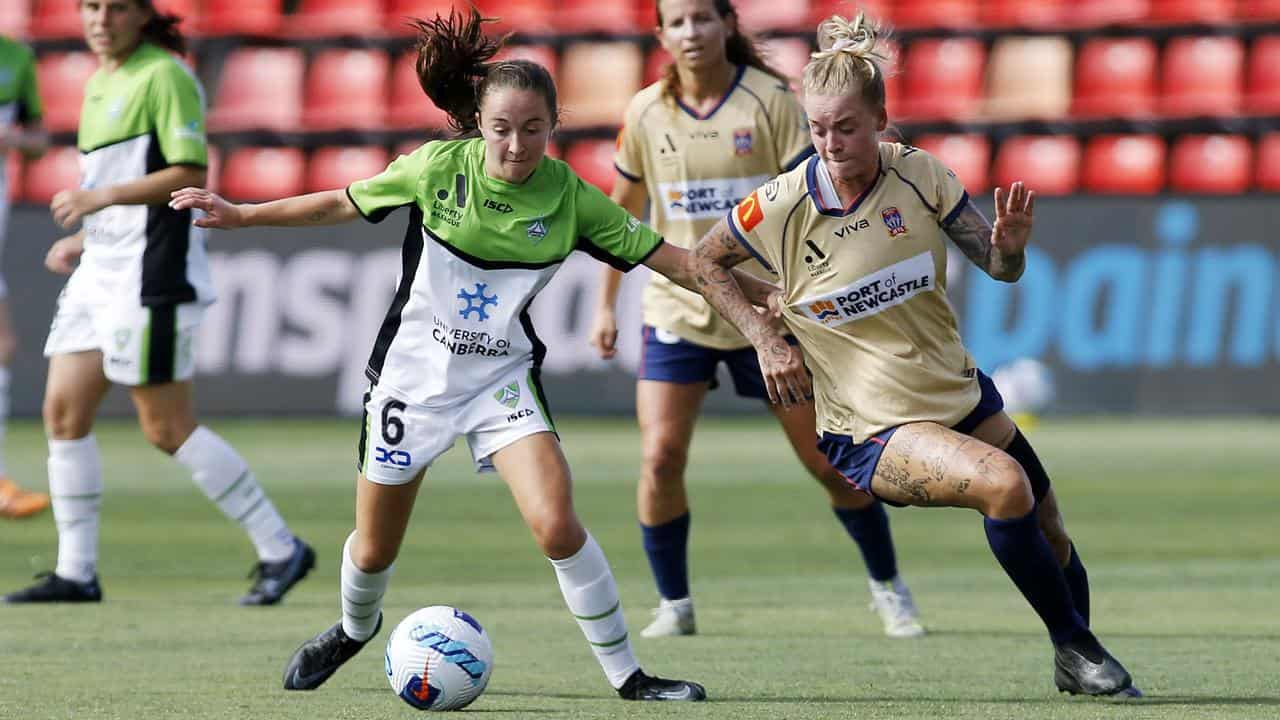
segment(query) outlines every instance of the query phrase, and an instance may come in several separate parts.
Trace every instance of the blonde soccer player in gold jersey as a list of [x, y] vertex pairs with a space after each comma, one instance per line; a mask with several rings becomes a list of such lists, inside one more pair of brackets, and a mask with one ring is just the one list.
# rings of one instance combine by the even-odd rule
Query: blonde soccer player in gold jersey
[[[638, 93], [627, 110], [616, 157], [618, 176], [611, 198], [639, 217], [649, 203], [651, 224], [672, 244], [689, 247], [746, 194], [769, 178], [801, 163], [814, 153], [802, 107], [784, 79], [761, 59], [751, 39], [738, 28], [736, 12], [730, 0], [663, 0], [658, 3], [657, 37], [673, 59], [662, 79]], [[635, 397], [644, 453], [636, 501], [644, 546], [661, 599], [652, 623], [641, 632], [646, 638], [696, 633], [687, 559], [691, 515], [684, 482], [687, 457], [699, 409], [721, 363], [726, 365], [738, 395], [767, 400], [760, 369], [749, 341], [698, 295], [655, 273], [645, 290], [642, 359]], [[851, 489], [814, 445], [815, 421], [811, 406], [793, 409], [770, 406], [802, 463], [827, 491], [834, 514], [860, 548], [867, 569], [874, 607], [879, 613], [887, 635], [913, 638], [924, 633], [910, 594], [899, 574], [887, 515], [879, 501]], [[617, 331], [615, 309], [621, 273], [605, 267], [592, 342], [605, 359], [616, 354]], [[771, 275], [755, 261], [742, 268], [766, 279]]]
[[[966, 507], [981, 512], [991, 552], [1046, 625], [1055, 649], [1055, 683], [1063, 691], [1096, 695], [1136, 694], [1128, 671], [1107, 652], [1089, 629], [1087, 577], [1063, 525], [1046, 473], [1029, 444], [1003, 410], [996, 387], [976, 367], [962, 343], [945, 292], [946, 238], [950, 238], [974, 263], [997, 280], [1013, 282], [1020, 277], [1033, 219], [1034, 194], [1020, 183], [995, 191], [995, 226], [976, 209], [954, 174], [925, 152], [877, 138], [888, 122], [876, 28], [859, 16], [851, 21], [835, 15], [819, 26], [818, 49], [804, 70], [805, 106], [817, 156], [752, 192], [698, 243], [688, 259], [705, 298], [745, 334], [756, 348], [771, 398], [790, 406], [815, 397], [821, 447], [832, 464], [862, 491], [899, 505]], [[754, 256], [776, 272], [782, 287], [772, 304], [800, 345], [794, 349], [771, 323], [751, 310], [727, 269]]]

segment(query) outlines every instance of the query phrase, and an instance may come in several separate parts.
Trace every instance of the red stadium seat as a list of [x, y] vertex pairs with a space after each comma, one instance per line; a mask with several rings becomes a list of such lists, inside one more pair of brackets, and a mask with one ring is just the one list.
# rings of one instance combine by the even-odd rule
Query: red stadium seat
[[5, 154], [5, 161], [6, 200], [12, 203], [20, 197], [23, 185], [23, 163], [21, 154], [16, 151], [10, 151]]
[[[535, 34], [553, 32], [553, 0], [480, 0], [477, 4], [482, 15], [486, 17], [496, 17], [501, 21], [487, 29], [493, 32], [514, 31]], [[431, 19], [438, 15], [446, 18], [454, 7], [466, 14], [471, 9], [471, 3], [461, 0], [389, 0], [384, 21], [388, 31], [399, 34], [412, 34], [412, 30], [406, 23], [407, 18]]]
[[1256, 114], [1280, 115], [1280, 35], [1264, 35], [1256, 38], [1250, 55], [1248, 72], [1247, 91], [1245, 102], [1247, 111]]
[[[630, 99], [640, 88], [643, 60], [637, 47], [631, 42], [578, 42], [567, 47], [561, 59], [560, 98], [564, 111], [564, 125], [568, 128], [599, 126], [615, 126], [620, 123]], [[608, 82], [600, 82], [600, 68], [608, 68]]]
[[227, 157], [221, 180], [222, 194], [231, 199], [243, 201], [265, 201], [303, 193], [305, 178], [305, 160], [302, 150], [295, 148], [243, 148], [234, 151]]
[[283, 30], [290, 35], [315, 37], [352, 35], [363, 36], [381, 35], [383, 28], [383, 0], [302, 0], [297, 12], [288, 18]]
[[1259, 142], [1256, 167], [1256, 182], [1258, 189], [1270, 192], [1280, 192], [1280, 132], [1272, 132], [1263, 136]]
[[964, 119], [976, 114], [981, 104], [985, 51], [981, 42], [972, 38], [920, 39], [910, 44], [907, 50], [901, 80], [902, 97], [899, 106], [904, 117], [915, 119]]
[[326, 130], [349, 129], [370, 130], [382, 127], [386, 113], [387, 86], [390, 63], [388, 56], [380, 50], [333, 49], [323, 51], [314, 57], [307, 73], [303, 123], [308, 130]]
[[248, 2], [241, 0], [203, 0], [203, 12], [196, 29], [197, 34], [210, 35], [272, 35], [282, 30], [282, 8], [283, 0], [255, 0]]
[[382, 172], [390, 162], [387, 151], [381, 146], [354, 146], [350, 147], [322, 147], [313, 152], [309, 160], [306, 182], [306, 192], [312, 192], [344, 188], [355, 181], [372, 177]]
[[775, 37], [762, 41], [761, 48], [764, 58], [772, 68], [783, 74], [794, 89], [801, 85], [804, 68], [810, 58], [811, 47], [808, 39]]
[[1096, 27], [1114, 25], [1128, 25], [1142, 22], [1149, 13], [1150, 0], [1072, 0], [1064, 14], [1064, 22], [1076, 27]]
[[1250, 142], [1244, 137], [1239, 135], [1185, 135], [1176, 140], [1172, 149], [1170, 165], [1170, 185], [1173, 191], [1195, 193], [1235, 194], [1243, 192], [1250, 186], [1252, 178]]
[[52, 148], [38, 159], [28, 162], [24, 173], [25, 179], [22, 196], [25, 201], [38, 204], [48, 204], [56, 193], [64, 190], [80, 187], [80, 154], [76, 147], [65, 146]]
[[983, 26], [1005, 28], [1017, 27], [1036, 28], [1056, 28], [1066, 24], [1067, 10], [1063, 0], [987, 0], [981, 4], [980, 20]]
[[0, 0], [0, 35], [21, 39], [27, 37], [31, 18], [30, 0]]
[[1080, 143], [1072, 136], [1016, 136], [1004, 142], [997, 151], [993, 173], [993, 183], [1007, 189], [1014, 181], [1022, 181], [1029, 188], [1041, 195], [1063, 195], [1075, 192], [1078, 186], [1081, 156]]
[[33, 38], [38, 39], [81, 38], [84, 33], [78, 2], [66, 0], [31, 0], [31, 9], [30, 32]]
[[979, 22], [979, 0], [897, 0], [893, 8], [892, 19], [895, 27], [907, 29], [942, 27], [949, 28], [965, 28], [976, 27]]
[[1149, 22], [1164, 24], [1214, 24], [1230, 22], [1235, 18], [1236, 0], [1160, 0], [1151, 4], [1148, 17]]
[[1085, 117], [1134, 117], [1152, 115], [1156, 108], [1156, 84], [1158, 56], [1155, 44], [1149, 38], [1097, 38], [1086, 41], [1078, 53], [1075, 68], [1073, 114]]
[[497, 54], [496, 59], [519, 59], [532, 61], [546, 68], [553, 78], [557, 77], [559, 66], [559, 58], [554, 48], [548, 45], [518, 44], [520, 45], [507, 45]]
[[912, 144], [932, 154], [954, 172], [971, 194], [985, 191], [989, 186], [990, 150], [990, 142], [986, 136], [974, 134], [966, 135], [924, 135]]
[[1248, 22], [1271, 22], [1280, 21], [1280, 0], [1239, 0], [1237, 11], [1238, 19]]
[[810, 0], [809, 7], [809, 29], [815, 28], [824, 20], [833, 15], [837, 15], [848, 18], [858, 10], [863, 11], [867, 17], [886, 25], [893, 20], [892, 8], [894, 4], [893, 0], [862, 0], [856, 3], [851, 3], [847, 0]]
[[178, 16], [182, 21], [179, 27], [184, 33], [191, 33], [199, 23], [201, 16], [201, 0], [153, 0], [153, 4], [159, 13]]
[[600, 2], [596, 0], [560, 0], [554, 4], [552, 19], [556, 32], [588, 32], [597, 31], [617, 33], [630, 33], [649, 29], [638, 24], [636, 5], [630, 2]]
[[1087, 192], [1103, 194], [1153, 194], [1159, 192], [1165, 184], [1165, 164], [1166, 150], [1164, 141], [1156, 135], [1101, 135], [1091, 139], [1086, 146], [1082, 179], [1083, 189]]
[[448, 127], [448, 116], [444, 111], [436, 107], [425, 94], [420, 85], [415, 66], [418, 53], [411, 50], [395, 58], [391, 73], [391, 86], [387, 117], [387, 124], [391, 127], [399, 129], [420, 129], [442, 130]]
[[37, 61], [37, 80], [43, 105], [44, 116], [43, 121], [45, 127], [52, 132], [74, 131], [78, 127], [86, 82], [99, 66], [97, 58], [89, 52], [73, 52], [69, 53], [51, 53], [40, 56]]
[[616, 178], [616, 170], [614, 166], [614, 158], [616, 150], [615, 142], [611, 140], [587, 140], [577, 142], [569, 147], [565, 159], [578, 175], [607, 194], [611, 192]]
[[738, 14], [739, 26], [748, 33], [758, 33], [766, 31], [789, 30], [813, 30], [809, 26], [809, 1], [802, 0], [735, 0], [734, 5]]
[[246, 47], [231, 52], [224, 63], [209, 121], [212, 130], [241, 130], [259, 128], [288, 131], [299, 127], [302, 115], [302, 98], [305, 61], [301, 50], [292, 48], [278, 48]]
[[1166, 44], [1163, 60], [1161, 110], [1164, 114], [1174, 116], [1225, 116], [1237, 114], [1242, 106], [1244, 74], [1244, 47], [1238, 39], [1231, 37], [1175, 37]]

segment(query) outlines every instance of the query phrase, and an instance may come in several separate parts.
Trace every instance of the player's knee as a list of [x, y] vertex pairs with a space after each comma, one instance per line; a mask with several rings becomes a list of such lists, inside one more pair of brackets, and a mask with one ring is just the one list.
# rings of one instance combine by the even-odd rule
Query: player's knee
[[186, 424], [167, 419], [156, 418], [146, 419], [140, 419], [140, 425], [145, 438], [151, 445], [168, 454], [175, 454], [190, 435], [193, 429]]
[[42, 407], [42, 417], [46, 434], [50, 439], [61, 440], [74, 440], [86, 436], [92, 428], [92, 418], [79, 411], [76, 404], [63, 394], [55, 392], [47, 392]]
[[398, 548], [386, 543], [380, 543], [374, 539], [365, 539], [360, 542], [354, 543], [350, 551], [350, 560], [361, 571], [367, 573], [380, 573], [390, 567], [395, 560]]
[[571, 556], [580, 550], [586, 538], [584, 529], [574, 514], [570, 513], [550, 513], [532, 523], [531, 530], [539, 547], [547, 557], [559, 559]]
[[643, 480], [661, 489], [681, 482], [687, 462], [687, 451], [676, 443], [659, 441], [646, 445], [643, 457], [643, 469], [642, 474]]
[[986, 469], [989, 473], [987, 485], [986, 513], [989, 517], [1006, 519], [1024, 516], [1034, 508], [1035, 501], [1029, 481], [1018, 463], [1001, 451], [996, 457], [989, 461]]

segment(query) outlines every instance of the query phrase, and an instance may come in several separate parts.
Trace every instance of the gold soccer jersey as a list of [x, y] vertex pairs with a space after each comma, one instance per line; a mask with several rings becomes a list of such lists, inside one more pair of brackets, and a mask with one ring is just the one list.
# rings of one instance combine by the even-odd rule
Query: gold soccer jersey
[[[755, 68], [742, 66], [722, 101], [702, 117], [682, 103], [663, 97], [661, 81], [644, 89], [631, 100], [619, 138], [615, 163], [618, 171], [633, 182], [644, 182], [651, 202], [650, 223], [670, 243], [689, 249], [746, 195], [768, 179], [802, 161], [812, 151], [807, 124], [796, 97], [781, 80]], [[644, 293], [644, 322], [701, 345], [724, 350], [747, 347], [749, 343], [698, 294], [682, 288], [656, 273]], [[742, 269], [770, 278], [754, 261]]]
[[973, 362], [962, 343], [945, 290], [947, 256], [944, 229], [967, 203], [967, 195], [956, 176], [925, 151], [894, 143], [880, 143], [878, 178], [847, 208], [842, 208], [824, 164], [815, 155], [797, 169], [775, 178], [743, 200], [727, 218], [733, 232], [766, 266], [777, 272], [785, 292], [785, 323], [798, 339], [814, 376], [818, 431], [848, 435], [857, 443], [884, 429], [915, 421], [934, 421], [950, 427], [976, 407], [980, 394]]

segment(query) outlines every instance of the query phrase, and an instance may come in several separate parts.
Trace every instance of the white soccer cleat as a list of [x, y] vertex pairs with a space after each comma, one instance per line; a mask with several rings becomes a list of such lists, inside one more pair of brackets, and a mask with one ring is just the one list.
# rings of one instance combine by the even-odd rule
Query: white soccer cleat
[[696, 624], [693, 605], [690, 597], [675, 600], [661, 599], [659, 607], [653, 610], [654, 620], [646, 627], [640, 633], [643, 638], [696, 635]]
[[919, 620], [919, 614], [908, 588], [899, 576], [895, 576], [892, 580], [883, 582], [869, 579], [872, 601], [870, 607], [878, 613], [883, 623], [885, 635], [894, 638], [913, 638], [923, 636], [926, 632]]

